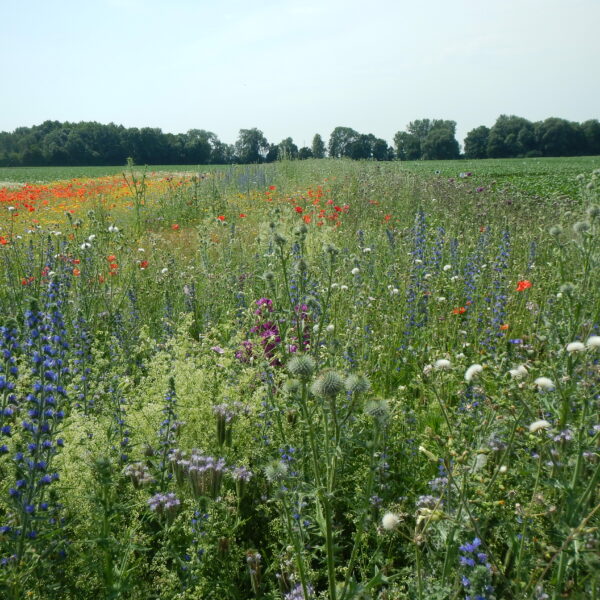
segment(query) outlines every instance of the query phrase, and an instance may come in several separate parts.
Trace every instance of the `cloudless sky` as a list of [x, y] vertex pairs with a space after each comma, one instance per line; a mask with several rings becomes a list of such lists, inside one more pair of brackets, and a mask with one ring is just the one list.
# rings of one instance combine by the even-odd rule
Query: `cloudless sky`
[[392, 141], [393, 135], [416, 118], [440, 118], [456, 120], [459, 142], [474, 127], [493, 124], [499, 114], [515, 114], [534, 121], [553, 116], [579, 121], [600, 117], [600, 0], [83, 0], [0, 0], [0, 132], [37, 124], [45, 120], [114, 122], [129, 127], [160, 127], [164, 132], [181, 133], [193, 128], [212, 130], [223, 142], [234, 143], [240, 128], [259, 127], [273, 144], [290, 135], [299, 146], [310, 145], [314, 134], [319, 132], [326, 142], [335, 126], [346, 126]]

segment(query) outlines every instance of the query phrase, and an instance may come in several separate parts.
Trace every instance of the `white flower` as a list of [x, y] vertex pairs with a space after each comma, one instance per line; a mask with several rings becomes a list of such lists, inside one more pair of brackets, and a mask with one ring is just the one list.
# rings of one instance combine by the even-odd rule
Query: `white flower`
[[546, 377], [538, 377], [534, 382], [537, 386], [539, 390], [548, 391], [552, 391], [556, 388], [552, 380]]
[[528, 372], [525, 366], [523, 365], [519, 365], [518, 367], [514, 369], [510, 369], [509, 372], [512, 378], [515, 379], [521, 379], [527, 376]]
[[453, 266], [449, 264], [446, 264], [445, 266], [444, 264], [443, 271], [449, 271], [452, 267]]
[[391, 291], [392, 294], [394, 295], [399, 293], [399, 290], [396, 288], [392, 288]]
[[581, 352], [585, 350], [585, 345], [581, 342], [577, 341], [569, 343], [566, 347], [566, 351], [570, 353]]
[[388, 512], [383, 515], [382, 521], [382, 526], [385, 530], [390, 531], [394, 530], [400, 522], [400, 518], [396, 513]]
[[446, 298], [442, 296], [436, 298], [437, 302], [442, 303], [446, 301]]
[[118, 233], [119, 231], [119, 229], [114, 225], [110, 225], [108, 228], [108, 232], [111, 233]]
[[162, 269], [161, 272], [163, 275], [168, 273], [168, 267], [167, 269], [166, 267]]
[[423, 369], [423, 373], [424, 375], [428, 375], [431, 371], [433, 368], [434, 367], [430, 364], [427, 364]]
[[356, 275], [360, 272], [359, 268], [356, 267], [351, 270], [352, 275]]
[[90, 242], [90, 243], [94, 241], [96, 237], [96, 236], [97, 235], [93, 234], [88, 237], [88, 242]]
[[339, 289], [343, 291], [348, 290], [348, 286], [346, 285], [341, 285]]
[[534, 422], [529, 425], [529, 430], [532, 434], [542, 429], [547, 429], [551, 427], [551, 425], [548, 421], [544, 420], [539, 420]]
[[427, 273], [423, 276], [424, 280], [425, 278], [426, 280], [431, 278], [433, 276], [429, 273]]
[[87, 243], [89, 242], [85, 242], [79, 247], [83, 250], [87, 250], [86, 249], [91, 247], [91, 244]]
[[434, 368], [437, 370], [449, 370], [451, 367], [451, 363], [449, 360], [445, 359], [437, 359], [434, 364]]
[[367, 247], [366, 246], [363, 250], [364, 253], [369, 253], [371, 252], [371, 248]]
[[332, 324], [328, 324], [326, 328], [326, 331], [329, 332], [333, 332], [334, 330], [334, 325]]
[[459, 278], [459, 276], [457, 275], [455, 275], [451, 277], [452, 278], [449, 280], [453, 282], [458, 280]]
[[14, 212], [15, 208], [14, 206], [11, 206], [7, 207], [7, 210], [12, 212], [13, 210]]
[[589, 349], [600, 348], [600, 336], [592, 336], [590, 337], [589, 337], [586, 343], [587, 348]]
[[414, 261], [414, 265], [415, 264], [419, 265], [423, 263], [424, 262], [420, 259], [415, 259]]
[[466, 382], [470, 382], [474, 379], [473, 378], [480, 374], [483, 370], [483, 369], [482, 365], [478, 364], [473, 364], [466, 370], [464, 378]]
[[139, 249], [138, 247], [138, 252], [143, 253], [145, 252], [145, 249], [140, 247]]

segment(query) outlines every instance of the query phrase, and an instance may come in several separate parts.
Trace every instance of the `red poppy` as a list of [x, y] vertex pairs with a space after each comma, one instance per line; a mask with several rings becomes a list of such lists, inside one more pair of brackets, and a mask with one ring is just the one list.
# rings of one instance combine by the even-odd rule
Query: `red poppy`
[[459, 308], [454, 308], [452, 312], [454, 313], [452, 314], [457, 314], [461, 315], [465, 313], [466, 313], [467, 310], [466, 307], [457, 307]]
[[532, 283], [528, 280], [519, 280], [517, 284], [516, 291], [520, 292], [530, 288], [532, 287]]
[[222, 215], [218, 215], [220, 216], [216, 216], [218, 217], [216, 218], [222, 222], [225, 221], [226, 217]]
[[392, 217], [392, 216], [388, 214], [384, 216], [384, 220], [387, 221], [389, 221]]
[[110, 262], [114, 262], [116, 260], [116, 256], [111, 254], [111, 256], [110, 254], [107, 258], [107, 260]]
[[246, 214], [242, 213], [240, 213], [239, 216], [241, 218], [245, 218], [246, 216]]
[[73, 276], [77, 277], [78, 276], [80, 275], [80, 270], [76, 268], [74, 268], [72, 272]]
[[304, 214], [303, 219], [306, 224], [309, 224], [311, 221], [311, 216], [309, 215], [305, 215]]
[[145, 269], [149, 266], [149, 262], [146, 260], [142, 260], [139, 265], [140, 269]]
[[269, 185], [269, 189], [270, 191], [274, 191], [276, 190], [276, 186], [272, 185], [270, 187]]
[[171, 226], [172, 230], [176, 231], [180, 229], [180, 225], [178, 224], [174, 224]]
[[302, 214], [303, 210], [300, 206], [295, 206], [295, 210], [298, 214]]

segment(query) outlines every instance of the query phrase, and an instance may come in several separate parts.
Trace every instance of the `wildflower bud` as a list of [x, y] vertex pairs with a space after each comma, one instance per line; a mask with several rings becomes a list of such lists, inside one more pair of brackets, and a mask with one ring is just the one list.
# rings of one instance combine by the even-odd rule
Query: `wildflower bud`
[[586, 211], [589, 219], [591, 220], [595, 220], [600, 219], [600, 205], [593, 204], [588, 207], [587, 211]]
[[375, 420], [378, 425], [383, 426], [386, 424], [389, 419], [390, 414], [389, 405], [386, 400], [380, 398], [369, 401], [365, 406], [364, 413]]
[[329, 254], [332, 259], [339, 254], [339, 249], [333, 245], [331, 244], [327, 244], [324, 249], [325, 249], [325, 252]]
[[549, 232], [552, 236], [556, 237], [560, 236], [563, 232], [563, 228], [559, 225], [555, 225], [550, 228]]
[[308, 266], [306, 262], [303, 258], [302, 258], [297, 261], [296, 266], [297, 270], [300, 272], [304, 272], [307, 270]]
[[279, 233], [275, 233], [274, 236], [274, 241], [278, 246], [282, 247], [287, 243], [287, 239]]
[[270, 282], [273, 281], [274, 277], [274, 273], [272, 271], [268, 271], [264, 273], [263, 277], [266, 281]]
[[423, 453], [428, 458], [433, 462], [438, 462], [438, 457], [436, 456], [430, 451], [423, 446], [421, 444], [418, 448], [419, 452]]
[[571, 295], [575, 292], [576, 288], [575, 284], [574, 284], [570, 282], [567, 282], [560, 286], [560, 291], [562, 294]]
[[344, 389], [344, 381], [340, 375], [335, 371], [329, 370], [322, 373], [314, 382], [311, 389], [314, 395], [324, 397], [334, 397]]
[[590, 223], [586, 221], [577, 221], [573, 226], [574, 233], [583, 234], [589, 231], [590, 227]]
[[347, 391], [355, 395], [363, 394], [369, 391], [371, 387], [369, 380], [363, 375], [352, 374], [346, 378], [345, 385]]
[[313, 375], [316, 367], [316, 361], [309, 355], [297, 355], [290, 360], [287, 367], [290, 374], [301, 379], [301, 380], [306, 381]]
[[284, 384], [284, 392], [291, 396], [295, 395], [299, 392], [300, 386], [300, 381], [297, 379], [288, 379]]

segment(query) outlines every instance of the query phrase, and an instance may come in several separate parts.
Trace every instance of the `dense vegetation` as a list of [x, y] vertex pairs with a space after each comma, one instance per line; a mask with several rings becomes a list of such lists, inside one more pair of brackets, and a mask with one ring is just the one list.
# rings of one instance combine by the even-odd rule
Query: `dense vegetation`
[[282, 162], [189, 173], [152, 173], [129, 166], [122, 175], [0, 188], [0, 453], [0, 596], [12, 599], [274, 599], [389, 600], [596, 598], [600, 597], [600, 289], [600, 173], [598, 159], [532, 160], [428, 163], [325, 161]]
[[[56, 121], [46, 121], [38, 126], [17, 128], [14, 132], [0, 132], [0, 166], [70, 166], [123, 164], [130, 157], [138, 164], [201, 164], [268, 163], [285, 159], [323, 158], [326, 153], [325, 143], [319, 134], [315, 134], [311, 147], [298, 148], [290, 136], [277, 144], [270, 143], [258, 128], [240, 130], [238, 139], [234, 145], [224, 143], [212, 132], [196, 128], [180, 134], [163, 133], [159, 128], [127, 128], [113, 124], [103, 125], [95, 122], [63, 123]], [[556, 118], [533, 123], [521, 117], [501, 115], [492, 128], [481, 126], [469, 132], [464, 142], [464, 156], [477, 159], [488, 158], [578, 156], [600, 154], [600, 123], [596, 120], [589, 120], [581, 124]], [[388, 161], [396, 158], [402, 160], [444, 160], [461, 158], [461, 154], [456, 135], [456, 121], [422, 119], [410, 122], [404, 131], [397, 132], [394, 137], [394, 147], [372, 134], [363, 134], [349, 127], [337, 127], [332, 131], [327, 148], [329, 157], [362, 160]]]

